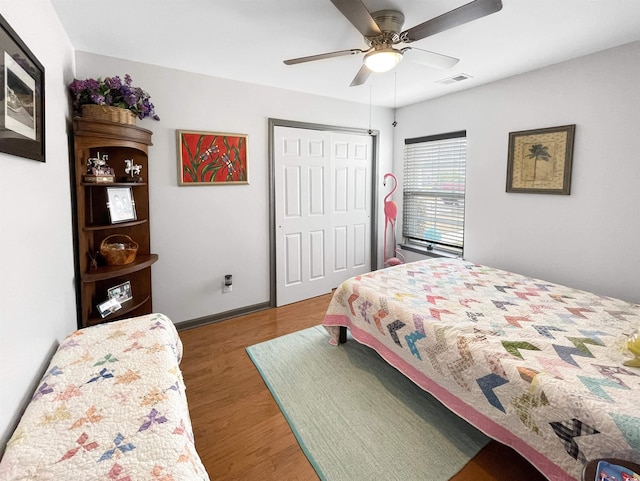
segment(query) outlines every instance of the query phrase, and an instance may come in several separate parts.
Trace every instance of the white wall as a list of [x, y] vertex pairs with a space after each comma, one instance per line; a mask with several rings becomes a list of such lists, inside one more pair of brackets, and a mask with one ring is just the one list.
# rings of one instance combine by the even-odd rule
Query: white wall
[[[269, 204], [268, 119], [272, 118], [365, 129], [369, 128], [369, 106], [194, 74], [81, 52], [76, 52], [77, 78], [131, 74], [134, 85], [148, 90], [161, 121], [140, 120], [137, 125], [154, 131], [149, 156], [151, 244], [153, 252], [159, 253], [159, 260], [152, 268], [154, 310], [165, 313], [177, 323], [269, 301]], [[249, 134], [249, 185], [215, 186], [178, 186], [176, 129]], [[392, 151], [392, 110], [373, 108], [372, 128], [381, 131], [381, 172], [389, 171]], [[233, 292], [222, 294], [224, 274], [233, 274]]]
[[[468, 152], [465, 239], [465, 259], [634, 302], [640, 302], [640, 213], [640, 162], [637, 157], [640, 129], [640, 42], [620, 47], [402, 109], [397, 114], [398, 123], [394, 146], [394, 169], [401, 177], [403, 141], [408, 138], [459, 130], [467, 130]], [[509, 132], [562, 125], [576, 124], [571, 196], [505, 193]]]
[[0, 12], [45, 68], [45, 93], [46, 163], [0, 154], [0, 337], [0, 453], [17, 420], [23, 401], [30, 396], [39, 373], [47, 367], [49, 353], [65, 335], [76, 328], [73, 247], [68, 151], [66, 86], [73, 78], [73, 50], [48, 0], [0, 1]]

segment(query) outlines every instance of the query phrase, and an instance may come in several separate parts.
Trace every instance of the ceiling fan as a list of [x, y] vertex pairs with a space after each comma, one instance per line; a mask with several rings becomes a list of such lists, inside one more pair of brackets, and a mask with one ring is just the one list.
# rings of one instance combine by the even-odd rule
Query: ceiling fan
[[419, 51], [420, 55], [414, 60], [431, 67], [445, 69], [454, 66], [460, 59], [408, 46], [393, 47], [402, 44], [408, 44], [494, 13], [502, 9], [502, 0], [476, 0], [406, 30], [402, 31], [404, 16], [401, 12], [394, 10], [383, 10], [370, 13], [361, 0], [330, 0], [366, 39], [369, 49], [350, 49], [285, 60], [285, 65], [291, 65], [335, 57], [364, 53], [364, 63], [349, 86], [363, 85], [373, 72], [386, 72], [397, 65], [405, 53], [411, 50]]

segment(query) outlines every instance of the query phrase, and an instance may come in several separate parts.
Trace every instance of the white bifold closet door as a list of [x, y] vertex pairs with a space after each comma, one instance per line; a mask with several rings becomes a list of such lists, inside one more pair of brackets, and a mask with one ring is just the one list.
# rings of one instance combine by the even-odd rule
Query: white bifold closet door
[[280, 306], [328, 293], [345, 279], [371, 271], [371, 210], [372, 138], [367, 135], [277, 126], [274, 131], [276, 266], [276, 304]]

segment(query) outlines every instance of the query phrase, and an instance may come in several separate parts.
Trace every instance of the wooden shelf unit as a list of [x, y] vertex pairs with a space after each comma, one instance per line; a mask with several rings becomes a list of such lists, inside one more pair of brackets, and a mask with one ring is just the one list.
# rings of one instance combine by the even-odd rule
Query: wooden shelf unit
[[[73, 177], [76, 271], [78, 314], [78, 324], [80, 328], [124, 318], [152, 313], [151, 267], [159, 258], [150, 251], [148, 160], [148, 148], [151, 144], [152, 132], [137, 126], [77, 117], [73, 119], [74, 139]], [[102, 240], [113, 234], [127, 235], [139, 245], [134, 263], [117, 266], [107, 265], [98, 253]], [[107, 203], [107, 191], [109, 187], [130, 188], [135, 203], [136, 219], [127, 222], [111, 223]], [[102, 319], [96, 306], [108, 299], [108, 289], [127, 281], [131, 283], [132, 299], [122, 303], [122, 308]], [[108, 155], [108, 163], [115, 171], [115, 183], [97, 183], [85, 182], [83, 177], [87, 172], [87, 159]], [[130, 159], [141, 167], [142, 182], [126, 182], [125, 159]], [[98, 268], [91, 268], [91, 257], [97, 258]]]

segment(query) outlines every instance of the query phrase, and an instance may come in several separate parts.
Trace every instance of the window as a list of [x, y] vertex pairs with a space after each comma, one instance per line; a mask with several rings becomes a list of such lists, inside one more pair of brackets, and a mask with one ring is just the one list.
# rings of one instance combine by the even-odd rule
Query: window
[[464, 238], [465, 175], [466, 167], [466, 131], [451, 133], [405, 140], [404, 166], [403, 215], [403, 235], [407, 242], [423, 245], [430, 249], [435, 248], [462, 255]]

